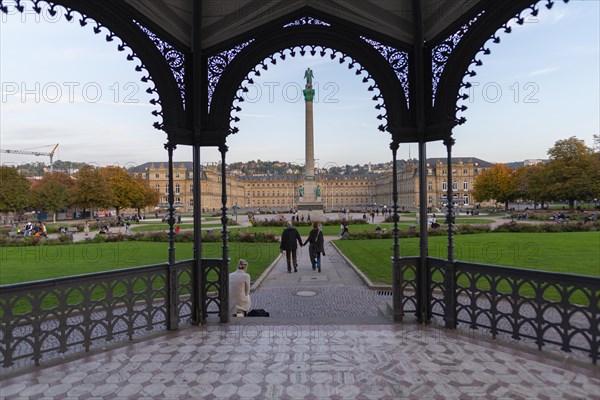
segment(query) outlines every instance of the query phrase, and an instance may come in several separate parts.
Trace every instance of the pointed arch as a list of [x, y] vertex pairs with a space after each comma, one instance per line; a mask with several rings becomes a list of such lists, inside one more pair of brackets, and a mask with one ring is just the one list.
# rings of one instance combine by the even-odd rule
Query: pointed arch
[[[210, 106], [207, 121], [207, 129], [202, 139], [203, 145], [218, 145], [224, 142], [229, 134], [237, 132], [237, 128], [232, 125], [240, 119], [233, 114], [241, 110], [243, 99], [240, 95], [246, 84], [251, 84], [253, 76], [260, 76], [261, 71], [268, 69], [269, 64], [275, 64], [289, 56], [302, 55], [308, 53], [337, 60], [341, 64], [347, 63], [348, 69], [356, 69], [355, 73], [368, 86], [368, 90], [373, 92], [374, 107], [381, 111], [378, 118], [381, 122], [378, 127], [380, 131], [395, 132], [402, 124], [411, 121], [409, 85], [409, 61], [410, 53], [399, 49], [393, 55], [382, 43], [360, 35], [349, 35], [341, 29], [331, 29], [329, 24], [300, 19], [299, 22], [287, 23], [260, 36], [240, 40], [235, 54], [222, 69], [222, 74], [211, 93]], [[218, 49], [212, 55], [219, 55], [228, 50]], [[399, 68], [405, 70], [404, 74], [395, 72]], [[392, 63], [402, 65], [395, 69]], [[210, 65], [205, 69], [210, 70]]]

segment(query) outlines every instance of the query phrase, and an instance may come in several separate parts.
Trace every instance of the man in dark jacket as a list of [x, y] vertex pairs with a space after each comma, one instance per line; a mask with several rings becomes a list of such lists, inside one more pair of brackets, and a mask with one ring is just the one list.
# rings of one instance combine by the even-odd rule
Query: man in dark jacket
[[288, 273], [291, 273], [291, 265], [293, 260], [294, 271], [297, 272], [297, 250], [298, 244], [302, 247], [302, 240], [300, 235], [296, 228], [292, 225], [291, 221], [287, 221], [287, 226], [284, 230], [282, 234], [280, 246], [280, 251], [282, 254], [285, 249], [286, 255]]

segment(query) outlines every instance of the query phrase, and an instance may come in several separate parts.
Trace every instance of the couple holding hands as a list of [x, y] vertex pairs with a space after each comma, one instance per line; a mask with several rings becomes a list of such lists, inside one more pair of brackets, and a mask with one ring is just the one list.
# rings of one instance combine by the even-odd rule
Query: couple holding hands
[[282, 234], [280, 246], [280, 253], [286, 252], [287, 267], [288, 273], [291, 273], [292, 263], [294, 268], [294, 272], [297, 272], [298, 263], [297, 260], [297, 251], [298, 245], [305, 246], [308, 242], [309, 246], [309, 254], [313, 270], [317, 270], [321, 273], [321, 255], [325, 256], [324, 247], [324, 239], [322, 231], [322, 226], [318, 221], [314, 221], [312, 225], [312, 229], [307, 239], [303, 242], [298, 230], [292, 225], [291, 221], [287, 221], [287, 225]]

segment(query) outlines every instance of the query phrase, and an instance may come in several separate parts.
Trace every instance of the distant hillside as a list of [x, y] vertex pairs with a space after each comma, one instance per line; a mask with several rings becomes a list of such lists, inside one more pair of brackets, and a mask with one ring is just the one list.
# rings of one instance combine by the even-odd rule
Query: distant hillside
[[[47, 163], [41, 162], [33, 162], [31, 163], [26, 163], [18, 165], [18, 169], [23, 176], [28, 177], [34, 177], [43, 175], [45, 172], [49, 172], [51, 166]], [[86, 163], [80, 162], [75, 162], [56, 160], [53, 166], [54, 172], [63, 172], [67, 174], [71, 174], [77, 171], [81, 168], [86, 165]]]
[[[304, 172], [304, 166], [294, 163], [278, 161], [273, 161], [251, 160], [253, 161], [231, 163], [227, 165], [229, 173], [246, 176], [255, 175], [278, 175], [301, 174]], [[368, 164], [360, 165], [329, 166], [325, 168], [320, 169], [320, 173], [325, 174], [335, 174], [339, 175], [350, 174], [361, 174], [371, 172], [385, 172], [391, 170], [391, 162], [389, 163], [380, 163], [369, 166]]]

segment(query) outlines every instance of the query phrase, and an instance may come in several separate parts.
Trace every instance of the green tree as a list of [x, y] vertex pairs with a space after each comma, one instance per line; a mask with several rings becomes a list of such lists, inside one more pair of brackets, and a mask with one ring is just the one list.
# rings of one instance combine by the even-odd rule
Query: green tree
[[508, 210], [508, 205], [509, 201], [515, 200], [519, 194], [518, 178], [516, 172], [505, 164], [495, 164], [490, 168], [481, 172], [477, 177], [474, 183], [474, 187], [473, 194], [476, 201], [486, 201], [493, 200], [505, 204], [505, 210]]
[[100, 171], [107, 181], [111, 188], [112, 194], [111, 204], [115, 209], [117, 216], [119, 216], [122, 209], [134, 207], [134, 202], [145, 196], [142, 194], [142, 188], [139, 187], [138, 183], [124, 168], [110, 166], [101, 169]]
[[533, 165], [520, 168], [518, 173], [520, 195], [524, 198], [533, 201], [537, 206], [538, 202], [543, 207], [544, 205], [551, 197], [549, 190], [548, 171], [547, 164], [540, 163], [540, 164]]
[[30, 184], [27, 179], [22, 176], [15, 168], [4, 166], [0, 166], [0, 212], [19, 212], [23, 211], [29, 207], [29, 196]]
[[548, 189], [553, 200], [566, 200], [569, 204], [569, 208], [574, 208], [575, 201], [588, 201], [599, 197], [600, 182], [600, 176], [598, 168], [599, 164], [594, 156], [592, 149], [586, 146], [583, 141], [573, 136], [567, 139], [557, 141], [553, 147], [548, 150], [550, 161], [547, 167]]
[[66, 208], [70, 205], [70, 191], [74, 184], [73, 180], [66, 173], [56, 172], [55, 173], [47, 174], [39, 181], [34, 183], [31, 188], [31, 204], [35, 209], [47, 212], [51, 210], [54, 214], [54, 221], [56, 221], [56, 217], [55, 213]]
[[146, 182], [140, 179], [136, 179], [134, 182], [135, 184], [132, 191], [132, 207], [137, 209], [138, 214], [140, 214], [140, 209], [142, 208], [156, 206], [159, 201], [159, 193], [154, 189], [150, 188]]
[[72, 191], [71, 202], [74, 206], [82, 207], [84, 211], [102, 207], [108, 207], [112, 205], [113, 194], [110, 186], [107, 180], [100, 170], [88, 165], [82, 168], [74, 175], [75, 179], [75, 184]]

